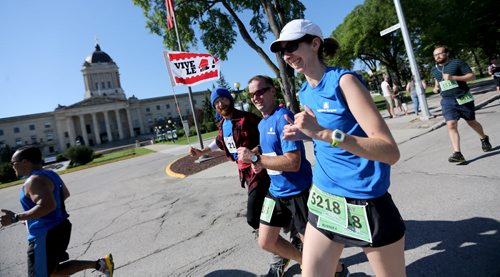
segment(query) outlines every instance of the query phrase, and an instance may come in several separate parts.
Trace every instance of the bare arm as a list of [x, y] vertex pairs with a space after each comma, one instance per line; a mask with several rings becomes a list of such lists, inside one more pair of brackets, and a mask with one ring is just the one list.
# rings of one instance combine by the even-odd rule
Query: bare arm
[[438, 83], [437, 79], [435, 79], [435, 82], [433, 90], [434, 93], [437, 94], [439, 93], [439, 81]]
[[[279, 171], [292, 172], [298, 172], [300, 168], [301, 160], [300, 150], [294, 150], [296, 151], [287, 152], [282, 155], [274, 156], [269, 156], [261, 155], [259, 163], [261, 167], [268, 169]], [[238, 150], [238, 159], [246, 163], [251, 163], [251, 157], [255, 154], [247, 148], [241, 147]]]
[[[340, 143], [338, 146], [354, 154], [367, 159], [392, 164], [396, 163], [400, 156], [399, 150], [395, 141], [388, 127], [378, 111], [366, 88], [362, 85], [356, 77], [350, 74], [346, 74], [340, 78], [340, 86], [350, 109], [355, 118], [368, 137], [359, 137], [346, 134], [344, 142]], [[307, 107], [305, 112], [300, 113], [295, 116], [295, 122], [302, 131], [314, 138], [330, 143], [333, 130], [325, 129], [318, 124], [314, 115], [311, 110]]]
[[31, 209], [23, 213], [18, 214], [19, 220], [27, 220], [40, 218], [48, 214], [56, 209], [56, 201], [53, 194], [54, 185], [47, 177], [43, 176], [38, 176], [36, 175], [29, 178], [25, 186], [27, 196], [35, 203], [35, 206]]
[[216, 142], [215, 141], [214, 139], [209, 145], [209, 146], [206, 146], [202, 149], [201, 150], [193, 147], [190, 147], [189, 152], [190, 156], [194, 157], [196, 158], [209, 153], [212, 152], [212, 148], [210, 146]]
[[476, 79], [474, 74], [472, 73], [467, 73], [467, 74], [460, 76], [451, 75], [447, 74], [443, 74], [443, 79], [446, 80], [450, 80], [461, 81], [465, 82], [472, 81]]

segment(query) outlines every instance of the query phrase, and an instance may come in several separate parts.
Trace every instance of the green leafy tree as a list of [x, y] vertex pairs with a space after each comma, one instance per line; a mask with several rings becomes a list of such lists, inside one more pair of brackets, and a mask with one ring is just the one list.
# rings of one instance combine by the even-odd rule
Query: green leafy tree
[[380, 36], [380, 31], [398, 22], [393, 0], [368, 0], [362, 5], [357, 6], [333, 32], [332, 35], [339, 43], [340, 47], [340, 53], [330, 62], [337, 65], [347, 67], [352, 67], [353, 62], [357, 60], [361, 61], [373, 74], [376, 74], [379, 63], [384, 66], [395, 75], [397, 80], [401, 80], [401, 61], [405, 59], [405, 51], [403, 39], [399, 31], [393, 32], [384, 36]]
[[[260, 45], [264, 42], [270, 32], [277, 39], [283, 26], [292, 19], [304, 17], [305, 6], [298, 0], [263, 0], [259, 1], [247, 0], [193, 0], [176, 2], [175, 13], [182, 50], [188, 51], [191, 46], [196, 46], [198, 42], [194, 29], [199, 29], [202, 33], [200, 39], [207, 50], [222, 60], [227, 60], [227, 54], [236, 42], [238, 33], [248, 45], [252, 49], [257, 53], [280, 79], [280, 85], [287, 102], [291, 103], [292, 111], [298, 111], [298, 104], [295, 96], [294, 77], [293, 69], [287, 66], [280, 54], [275, 55], [277, 65], [273, 62]], [[174, 30], [169, 31], [165, 20], [166, 16], [165, 0], [133, 0], [134, 5], [141, 7], [147, 20], [146, 27], [153, 33], [162, 37], [164, 45], [170, 49], [178, 49], [176, 35]], [[244, 12], [252, 12], [249, 22], [243, 22], [241, 17]]]

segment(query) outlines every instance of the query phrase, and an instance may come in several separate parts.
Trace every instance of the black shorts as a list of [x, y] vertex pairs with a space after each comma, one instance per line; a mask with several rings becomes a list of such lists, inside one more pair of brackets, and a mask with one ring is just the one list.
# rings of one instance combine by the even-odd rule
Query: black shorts
[[263, 203], [268, 191], [269, 187], [269, 179], [260, 179], [255, 187], [248, 192], [247, 211], [247, 223], [255, 230], [259, 228], [260, 222], [260, 215], [262, 208]]
[[459, 105], [456, 99], [452, 98], [442, 98], [441, 100], [442, 112], [444, 117], [446, 121], [454, 120], [458, 120], [462, 118], [468, 121], [475, 120], [475, 108], [474, 101], [466, 103], [462, 105]]
[[494, 79], [497, 87], [500, 87], [500, 77], [496, 77], [495, 75]]
[[401, 239], [405, 233], [405, 224], [399, 212], [392, 199], [391, 195], [387, 192], [386, 194], [377, 198], [369, 199], [360, 199], [346, 198], [347, 203], [359, 205], [366, 205], [366, 211], [372, 236], [372, 243], [352, 238], [317, 227], [318, 216], [312, 213], [309, 213], [309, 223], [331, 240], [343, 244], [350, 246], [369, 247], [379, 247], [391, 244]]
[[54, 228], [48, 231], [45, 236], [38, 237], [31, 241], [30, 240], [27, 253], [28, 261], [28, 276], [50, 276], [51, 274], [61, 262], [68, 260], [69, 256], [66, 251], [69, 244], [71, 233], [71, 223], [66, 219]]
[[307, 203], [309, 195], [309, 189], [307, 189], [300, 193], [300, 194], [288, 197], [278, 198], [274, 197], [269, 191], [266, 197], [275, 200], [275, 205], [272, 216], [270, 222], [266, 222], [261, 219], [259, 223], [269, 226], [286, 228], [292, 224], [293, 229], [297, 232], [303, 235], [304, 234], [307, 223], [308, 212]]

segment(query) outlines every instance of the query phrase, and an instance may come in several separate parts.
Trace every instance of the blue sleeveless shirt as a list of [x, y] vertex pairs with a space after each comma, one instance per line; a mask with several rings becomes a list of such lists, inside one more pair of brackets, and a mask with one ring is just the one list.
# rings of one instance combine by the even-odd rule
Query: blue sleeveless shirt
[[[56, 226], [69, 216], [62, 208], [62, 202], [64, 198], [63, 191], [63, 182], [59, 175], [57, 175], [54, 171], [41, 169], [43, 170], [33, 170], [30, 176], [37, 175], [43, 175], [50, 179], [54, 186], [53, 193], [56, 203], [56, 209], [43, 217], [37, 219], [27, 220], [28, 238], [29, 242], [37, 237], [45, 235], [48, 231]], [[25, 185], [23, 185], [20, 192], [20, 199], [21, 205], [25, 211], [32, 209], [36, 205], [30, 198], [25, 195]]]
[[[366, 159], [353, 154], [339, 147], [332, 147], [329, 143], [318, 140], [313, 140], [315, 156], [315, 162], [313, 176], [313, 183], [322, 190], [335, 195], [359, 199], [369, 199], [379, 197], [387, 192], [390, 182], [390, 165], [376, 161]], [[349, 109], [340, 89], [339, 80], [345, 74], [352, 74], [362, 81], [356, 73], [348, 70], [335, 67], [327, 67], [323, 77], [317, 86], [313, 88], [306, 81], [299, 93], [300, 105], [307, 105], [314, 113], [318, 122], [322, 127], [332, 130], [338, 129], [348, 134], [363, 137], [367, 137]], [[343, 93], [348, 94], [349, 90]]]

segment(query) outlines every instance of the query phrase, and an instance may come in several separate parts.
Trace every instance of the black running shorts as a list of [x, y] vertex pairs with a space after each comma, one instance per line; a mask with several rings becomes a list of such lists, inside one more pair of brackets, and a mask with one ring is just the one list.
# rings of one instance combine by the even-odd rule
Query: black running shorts
[[266, 197], [275, 200], [275, 205], [270, 223], [260, 219], [260, 223], [269, 226], [287, 228], [291, 222], [293, 226], [297, 232], [303, 235], [304, 234], [307, 223], [308, 212], [307, 203], [309, 195], [309, 189], [307, 189], [300, 193], [300, 194], [288, 197], [277, 198], [272, 195], [269, 191]]
[[371, 247], [379, 247], [388, 245], [398, 241], [405, 235], [405, 224], [399, 212], [392, 199], [391, 195], [387, 191], [384, 195], [377, 198], [369, 199], [360, 199], [346, 198], [347, 203], [359, 205], [366, 205], [366, 211], [372, 236], [372, 243], [348, 237], [317, 227], [318, 216], [312, 213], [309, 213], [309, 223], [331, 240], [348, 246]]

